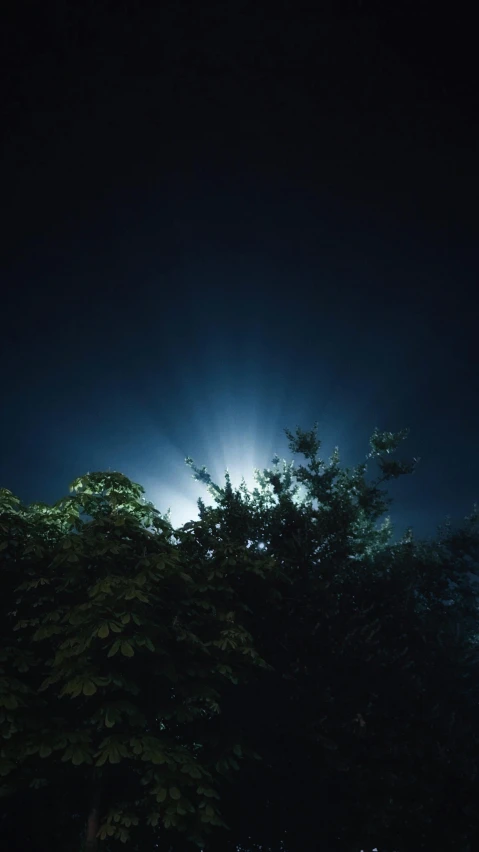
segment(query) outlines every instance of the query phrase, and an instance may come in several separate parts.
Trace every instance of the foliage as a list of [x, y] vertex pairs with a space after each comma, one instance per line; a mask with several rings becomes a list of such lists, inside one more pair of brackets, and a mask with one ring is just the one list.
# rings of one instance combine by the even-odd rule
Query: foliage
[[[479, 846], [479, 819], [476, 806], [479, 746], [476, 716], [479, 694], [476, 597], [471, 582], [479, 568], [479, 518], [476, 510], [459, 530], [445, 524], [434, 541], [416, 541], [411, 529], [394, 544], [385, 483], [414, 471], [417, 465], [392, 457], [408, 433], [373, 432], [366, 461], [353, 468], [342, 467], [338, 449], [324, 462], [316, 429], [287, 433], [291, 451], [306, 460], [300, 466], [274, 458], [271, 468], [256, 472], [256, 489], [234, 488], [227, 473], [224, 486], [215, 485], [207, 470], [186, 459], [196, 479], [206, 485], [215, 500], [211, 507], [199, 499], [199, 518], [176, 531], [142, 496], [142, 488], [119, 474], [90, 474], [74, 482], [72, 495], [53, 506], [24, 506], [6, 490], [0, 493], [0, 551], [3, 605], [0, 698], [1, 770], [4, 776], [5, 812], [16, 815], [31, 807], [47, 840], [40, 848], [78, 850], [88, 816], [86, 849], [95, 849], [91, 824], [103, 849], [124, 840], [130, 849], [182, 851], [192, 840], [214, 852], [261, 849], [276, 852], [356, 852], [376, 846], [382, 852], [440, 849], [467, 852]], [[371, 479], [369, 465], [378, 465], [378, 474]]]
[[[376, 847], [382, 852], [441, 849], [466, 851], [478, 847], [477, 795], [478, 729], [476, 718], [479, 689], [477, 649], [477, 604], [467, 576], [479, 568], [477, 513], [459, 531], [446, 530], [436, 542], [416, 542], [411, 530], [395, 545], [386, 512], [390, 502], [381, 484], [414, 471], [416, 464], [393, 461], [390, 457], [408, 433], [373, 433], [367, 462], [377, 461], [380, 475], [370, 480], [366, 463], [349, 470], [341, 467], [337, 449], [327, 464], [319, 458], [320, 444], [315, 432], [298, 431], [287, 432], [292, 453], [301, 453], [307, 461], [297, 469], [275, 457], [272, 468], [257, 474], [258, 488], [250, 495], [243, 485], [234, 491], [227, 477], [225, 488], [212, 487], [216, 505], [210, 509], [200, 503], [201, 525], [216, 531], [216, 541], [207, 542], [212, 550], [226, 538], [235, 547], [263, 548], [277, 562], [278, 570], [267, 578], [261, 599], [245, 578], [237, 577], [240, 594], [249, 607], [248, 629], [254, 634], [257, 649], [273, 668], [251, 683], [231, 692], [215, 725], [242, 731], [242, 738], [263, 756], [261, 764], [247, 765], [224, 795], [224, 812], [231, 829], [231, 841], [219, 835], [211, 840], [211, 849], [316, 850], [351, 852]], [[198, 556], [202, 553], [203, 542], [197, 538]]]
[[[129, 841], [135, 827], [149, 826], [152, 840], [162, 829], [175, 828], [200, 845], [212, 826], [222, 825], [217, 790], [220, 778], [237, 766], [237, 745], [233, 736], [210, 747], [192, 736], [193, 721], [219, 713], [222, 691], [228, 683], [244, 680], [250, 669], [262, 664], [242, 623], [242, 604], [228, 581], [227, 555], [219, 552], [214, 566], [203, 560], [186, 566], [167, 520], [142, 498], [143, 489], [118, 473], [97, 473], [75, 480], [71, 495], [52, 507], [41, 505], [24, 506], [6, 489], [0, 493], [0, 550], [3, 600], [11, 608], [3, 613], [0, 661], [0, 771], [7, 810], [15, 810], [15, 796], [24, 802], [56, 799], [63, 803], [53, 820], [62, 849], [66, 844], [65, 830], [77, 835], [89, 815], [94, 830], [87, 848], [95, 848], [96, 838]], [[261, 556], [243, 563], [243, 571], [254, 571], [268, 559]], [[53, 848], [52, 836], [44, 845]]]

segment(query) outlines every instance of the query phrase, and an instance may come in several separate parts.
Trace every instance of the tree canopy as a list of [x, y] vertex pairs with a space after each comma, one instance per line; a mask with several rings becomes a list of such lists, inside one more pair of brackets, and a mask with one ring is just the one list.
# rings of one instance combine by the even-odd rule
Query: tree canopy
[[[19, 796], [23, 803], [64, 800], [52, 813], [51, 835], [63, 844], [75, 821], [88, 821], [87, 848], [96, 849], [98, 840], [111, 838], [127, 842], [136, 826], [152, 828], [151, 845], [160, 828], [176, 828], [201, 846], [208, 828], [223, 824], [217, 807], [219, 778], [236, 765], [234, 737], [210, 745], [191, 736], [194, 719], [219, 712], [222, 689], [229, 680], [239, 684], [252, 666], [263, 666], [241, 621], [243, 605], [228, 582], [227, 573], [205, 563], [185, 564], [181, 549], [174, 545], [168, 521], [141, 498], [142, 489], [120, 474], [90, 474], [74, 482], [71, 496], [52, 507], [37, 505], [24, 507], [8, 492], [1, 493], [1, 545], [4, 597], [10, 608], [3, 613], [0, 694], [0, 774], [4, 777], [3, 796]], [[267, 557], [258, 556], [244, 562], [244, 572], [261, 571]]]
[[[479, 518], [476, 509], [459, 530], [444, 525], [434, 540], [417, 541], [410, 529], [399, 543], [393, 540], [386, 483], [414, 472], [417, 464], [393, 458], [408, 433], [373, 432], [366, 461], [353, 468], [342, 467], [338, 450], [323, 461], [317, 431], [286, 430], [291, 452], [305, 459], [299, 467], [275, 457], [271, 468], [256, 472], [257, 488], [233, 487], [228, 473], [222, 486], [187, 458], [194, 476], [210, 490], [213, 506], [198, 499], [199, 519], [177, 529], [144, 498], [143, 488], [117, 473], [91, 473], [73, 482], [72, 493], [54, 506], [24, 505], [7, 490], [0, 492], [0, 548], [3, 616], [0, 661], [0, 766], [4, 833], [30, 840], [30, 849], [114, 849], [121, 840], [131, 849], [181, 850], [196, 845], [212, 850], [261, 849], [276, 852], [357, 852], [375, 847], [381, 852], [408, 852], [412, 849], [473, 850], [479, 841], [477, 794], [479, 672], [476, 598], [471, 580], [479, 566]], [[29, 828], [18, 824], [25, 809], [37, 815]]]

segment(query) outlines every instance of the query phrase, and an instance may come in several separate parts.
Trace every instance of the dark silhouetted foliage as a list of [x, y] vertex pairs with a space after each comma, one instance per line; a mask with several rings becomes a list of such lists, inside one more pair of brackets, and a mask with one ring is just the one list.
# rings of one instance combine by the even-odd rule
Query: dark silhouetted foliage
[[[275, 852], [358, 852], [376, 847], [382, 852], [438, 849], [465, 852], [479, 848], [477, 793], [479, 680], [476, 599], [473, 584], [479, 557], [478, 516], [474, 513], [459, 530], [444, 526], [433, 541], [416, 541], [411, 530], [398, 542], [393, 540], [384, 482], [413, 472], [416, 465], [391, 459], [407, 433], [374, 432], [366, 462], [350, 469], [341, 466], [338, 450], [323, 462], [316, 431], [287, 432], [291, 451], [306, 460], [298, 468], [275, 457], [272, 468], [256, 473], [257, 488], [234, 488], [227, 473], [224, 487], [213, 483], [206, 469], [187, 460], [196, 478], [210, 488], [212, 506], [199, 499], [199, 518], [177, 530], [142, 497], [143, 489], [118, 473], [90, 474], [74, 482], [72, 495], [53, 506], [24, 506], [5, 489], [0, 495], [0, 537], [2, 629], [0, 687], [0, 771], [3, 777], [0, 830], [7, 849], [29, 848], [32, 852], [121, 848], [180, 852], [195, 843], [211, 852], [260, 849]], [[368, 476], [371, 463], [380, 469], [375, 479]]]

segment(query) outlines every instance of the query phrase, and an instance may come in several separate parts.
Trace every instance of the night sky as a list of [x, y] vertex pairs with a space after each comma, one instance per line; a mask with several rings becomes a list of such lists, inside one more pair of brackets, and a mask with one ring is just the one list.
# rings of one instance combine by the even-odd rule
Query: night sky
[[148, 496], [178, 524], [196, 516], [196, 498], [205, 493], [183, 462], [188, 454], [220, 480], [227, 465], [235, 481], [270, 463], [273, 453], [289, 458], [283, 427], [310, 428], [317, 419], [326, 455], [338, 443], [345, 464], [363, 460], [372, 429], [412, 429], [403, 455], [422, 457], [417, 473], [391, 489], [398, 534], [411, 524], [418, 535], [431, 535], [446, 514], [461, 519], [479, 498], [477, 308], [474, 302], [478, 278], [479, 121], [475, 29], [457, 8], [422, 2], [216, 2], [59, 2], [13, 4], [0, 29], [2, 106], [1, 353], [0, 483], [27, 501], [60, 499], [74, 478], [90, 470], [118, 469], [146, 487]]

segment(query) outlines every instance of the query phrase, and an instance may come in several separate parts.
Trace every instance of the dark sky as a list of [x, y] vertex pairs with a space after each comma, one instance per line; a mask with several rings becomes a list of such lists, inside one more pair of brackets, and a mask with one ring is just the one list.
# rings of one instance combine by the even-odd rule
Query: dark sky
[[319, 425], [327, 454], [337, 443], [347, 464], [363, 460], [371, 430], [411, 427], [405, 454], [423, 458], [415, 477], [394, 488], [397, 529], [410, 525], [420, 534], [430, 534], [446, 514], [461, 518], [479, 497], [477, 437], [479, 425], [477, 335], [479, 109], [473, 20], [462, 17], [458, 7], [422, 2], [216, 2], [58, 2], [13, 4], [0, 32], [2, 104], [1, 358], [0, 482], [26, 500], [57, 500], [77, 474], [112, 467], [145, 484], [149, 496], [179, 524], [196, 514], [195, 499], [202, 493], [182, 461], [188, 454], [219, 478], [227, 465], [236, 479], [268, 464], [274, 452], [287, 456], [284, 427]]

